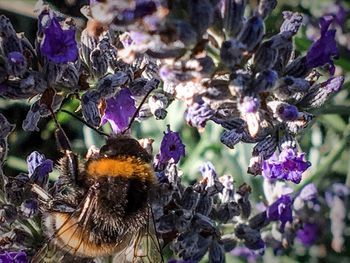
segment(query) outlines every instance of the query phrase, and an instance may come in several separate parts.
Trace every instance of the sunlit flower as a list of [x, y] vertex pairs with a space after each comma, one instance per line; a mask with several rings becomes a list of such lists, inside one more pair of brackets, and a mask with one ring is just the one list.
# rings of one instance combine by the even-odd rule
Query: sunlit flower
[[75, 39], [75, 30], [69, 29], [63, 30], [60, 24], [54, 16], [51, 20], [50, 25], [45, 29], [44, 34], [44, 39], [40, 47], [42, 54], [46, 56], [50, 60], [55, 63], [60, 63], [73, 62], [77, 60], [78, 56], [78, 52], [77, 43]]
[[305, 160], [305, 153], [297, 153], [295, 149], [289, 148], [284, 148], [278, 157], [276, 153], [267, 160], [263, 161], [262, 170], [262, 175], [266, 178], [272, 180], [288, 180], [298, 184], [301, 181], [303, 172], [304, 172], [311, 166], [310, 162]]
[[27, 157], [27, 161], [29, 176], [33, 182], [43, 187], [46, 186], [48, 180], [48, 176], [51, 171], [52, 173], [53, 167], [53, 161], [45, 158], [45, 155], [39, 153], [35, 151], [34, 151]]
[[183, 144], [179, 135], [179, 133], [171, 131], [169, 125], [167, 129], [167, 132], [164, 133], [164, 136], [161, 143], [160, 150], [160, 161], [161, 163], [165, 163], [172, 159], [175, 163], [179, 162], [180, 158], [184, 156], [185, 156], [185, 145]]
[[126, 88], [123, 88], [113, 97], [106, 100], [107, 106], [104, 115], [101, 121], [102, 126], [107, 120], [110, 124], [114, 133], [117, 134], [125, 130], [129, 125], [130, 119], [134, 114], [136, 110], [135, 101], [131, 94], [130, 90]]
[[198, 103], [195, 103], [187, 108], [185, 115], [186, 120], [189, 125], [195, 127], [196, 127], [201, 131], [205, 128], [206, 122], [213, 116], [214, 112], [207, 103], [205, 103], [202, 101]]

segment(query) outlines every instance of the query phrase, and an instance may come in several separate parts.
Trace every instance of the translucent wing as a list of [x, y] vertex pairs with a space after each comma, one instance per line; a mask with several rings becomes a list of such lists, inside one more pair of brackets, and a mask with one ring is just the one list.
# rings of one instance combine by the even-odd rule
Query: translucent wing
[[[95, 187], [91, 187], [85, 197], [78, 206], [77, 208], [70, 213], [66, 213], [50, 210], [46, 211], [49, 216], [55, 214], [60, 215], [60, 222], [57, 220], [53, 223], [49, 221], [46, 222], [46, 227], [49, 231], [51, 229], [50, 235], [43, 246], [34, 256], [31, 261], [33, 263], [67, 262], [88, 262], [91, 260], [76, 259], [75, 255], [87, 236], [85, 235], [90, 218], [97, 202]], [[39, 187], [37, 187], [33, 190], [40, 195], [43, 195], [44, 190]], [[57, 243], [60, 239], [68, 241], [64, 244], [60, 244], [59, 249]], [[53, 202], [53, 200], [46, 199], [45, 202]]]
[[123, 258], [119, 255], [113, 259], [114, 263], [120, 262], [145, 263], [163, 263], [164, 261], [162, 254], [161, 248], [155, 229], [152, 210], [150, 206], [148, 208], [148, 220], [146, 226], [142, 229], [136, 234], [135, 239], [131, 247], [128, 248]]

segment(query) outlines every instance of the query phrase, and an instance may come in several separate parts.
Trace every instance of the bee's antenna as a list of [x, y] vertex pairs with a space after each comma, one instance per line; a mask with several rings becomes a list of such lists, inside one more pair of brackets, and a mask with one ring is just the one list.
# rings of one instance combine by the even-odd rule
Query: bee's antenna
[[93, 126], [87, 122], [83, 119], [71, 112], [64, 109], [61, 109], [60, 111], [65, 113], [68, 114], [84, 124], [99, 134], [104, 136], [109, 137], [109, 135], [108, 134], [97, 129]]
[[121, 132], [121, 134], [125, 134], [126, 131], [128, 131], [133, 123], [146, 100], [152, 91], [158, 87], [159, 81], [158, 79], [153, 79], [154, 83], [155, 82], [157, 83], [154, 85], [150, 85], [150, 89], [143, 98], [141, 102], [130, 120], [129, 124], [127, 128]]

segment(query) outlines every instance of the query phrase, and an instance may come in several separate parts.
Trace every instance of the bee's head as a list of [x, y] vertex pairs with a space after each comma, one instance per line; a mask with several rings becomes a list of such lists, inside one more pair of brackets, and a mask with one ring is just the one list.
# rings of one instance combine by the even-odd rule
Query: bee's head
[[140, 158], [146, 162], [150, 162], [152, 160], [152, 156], [148, 153], [146, 149], [143, 148], [137, 140], [125, 135], [119, 135], [116, 137], [112, 136], [107, 139], [106, 144], [102, 146], [100, 150], [100, 154], [109, 157], [124, 155], [132, 156]]

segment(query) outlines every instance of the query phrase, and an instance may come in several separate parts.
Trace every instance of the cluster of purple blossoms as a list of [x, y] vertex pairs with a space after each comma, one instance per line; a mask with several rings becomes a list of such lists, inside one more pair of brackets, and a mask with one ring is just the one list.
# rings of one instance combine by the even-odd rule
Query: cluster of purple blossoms
[[302, 173], [306, 171], [311, 165], [311, 163], [305, 160], [304, 154], [298, 154], [295, 149], [290, 148], [286, 148], [279, 154], [278, 158], [275, 154], [268, 159], [263, 162], [262, 169], [262, 174], [266, 179], [273, 180], [287, 180], [291, 181], [296, 184], [300, 183], [302, 177]]
[[[5, 63], [0, 65], [0, 96], [9, 99], [35, 99], [22, 126], [25, 131], [39, 131], [37, 125], [42, 117], [48, 117], [59, 111], [65, 99], [73, 95], [79, 100], [79, 111], [87, 123], [98, 128], [109, 122], [114, 134], [125, 133], [134, 117], [139, 121], [152, 116], [157, 119], [166, 119], [168, 105], [175, 100], [183, 100], [187, 107], [184, 118], [189, 125], [204, 131], [207, 122], [211, 121], [224, 128], [220, 141], [231, 149], [239, 142], [255, 144], [247, 172], [256, 175], [261, 174], [272, 190], [271, 195], [266, 194], [267, 206], [263, 212], [253, 215], [250, 200], [251, 187], [244, 183], [236, 189], [231, 175], [218, 176], [213, 165], [207, 162], [200, 168], [201, 180], [189, 186], [182, 184], [178, 163], [185, 154], [185, 147], [178, 133], [167, 128], [153, 165], [159, 179], [160, 187], [153, 205], [156, 229], [165, 245], [169, 246], [175, 255], [187, 262], [198, 262], [208, 252], [210, 262], [225, 262], [225, 253], [253, 258], [263, 254], [267, 245], [277, 251], [296, 238], [306, 246], [313, 244], [324, 222], [306, 216], [311, 211], [318, 212], [320, 205], [316, 202], [315, 192], [309, 184], [300, 193], [280, 192], [282, 181], [301, 182], [303, 174], [311, 165], [297, 149], [295, 137], [309, 126], [313, 116], [309, 111], [320, 107], [343, 86], [344, 77], [335, 75], [334, 59], [340, 56], [335, 41], [335, 30], [330, 28], [334, 18], [328, 15], [320, 19], [320, 35], [310, 47], [306, 55], [295, 57], [293, 39], [302, 25], [303, 16], [299, 13], [283, 11], [283, 22], [278, 33], [265, 40], [265, 20], [276, 6], [276, 0], [261, 0], [255, 8], [240, 0], [165, 1], [161, 0], [133, 1], [108, 1], [92, 1], [83, 9], [88, 23], [77, 41], [77, 28], [73, 20], [54, 12], [46, 4], [38, 10], [38, 29], [35, 47], [22, 35], [17, 34], [10, 21], [4, 16], [0, 16], [0, 53]], [[22, 173], [14, 178], [7, 178], [1, 169], [7, 155], [7, 137], [14, 127], [0, 114], [0, 165], [1, 185], [6, 201], [0, 208], [0, 232], [5, 238], [4, 254], [0, 250], [0, 261], [26, 262], [25, 249], [34, 244], [27, 252], [32, 253], [38, 240], [43, 239], [30, 221], [39, 212], [39, 203], [29, 190], [30, 181], [48, 189], [48, 174], [53, 170], [53, 162], [37, 151], [28, 156], [28, 173]], [[326, 199], [333, 217], [332, 231], [335, 249], [341, 250], [344, 213], [341, 218], [334, 216], [345, 210], [344, 197], [349, 194], [343, 189], [342, 196], [333, 189]], [[31, 235], [24, 234], [22, 222], [33, 227]], [[331, 77], [320, 81], [321, 73], [327, 74], [322, 68], [328, 67]], [[230, 231], [225, 233], [227, 225], [231, 226]]]

